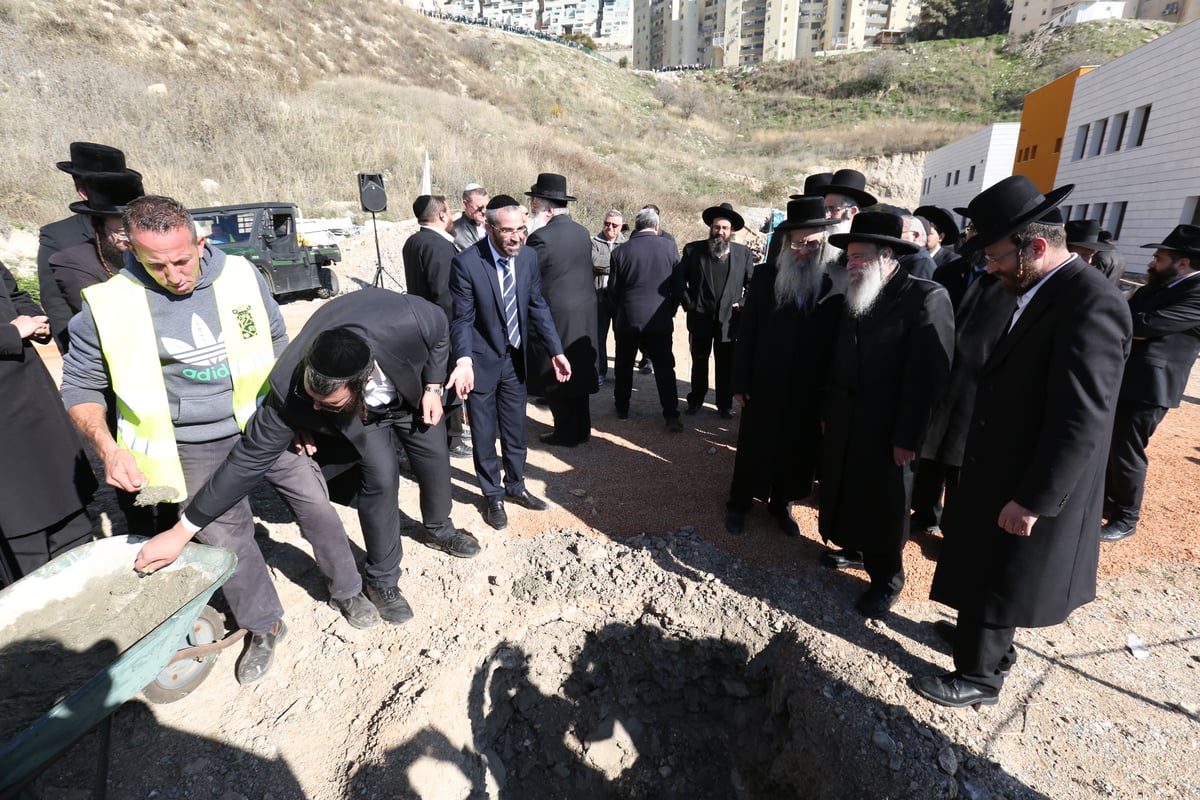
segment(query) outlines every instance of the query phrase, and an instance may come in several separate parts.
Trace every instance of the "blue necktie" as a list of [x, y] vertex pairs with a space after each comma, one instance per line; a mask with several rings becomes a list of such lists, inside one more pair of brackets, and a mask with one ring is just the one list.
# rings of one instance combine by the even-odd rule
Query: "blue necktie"
[[518, 320], [518, 310], [514, 276], [510, 264], [510, 260], [506, 258], [499, 258], [498, 263], [501, 270], [501, 285], [505, 314], [508, 338], [510, 345], [514, 348], [519, 348], [521, 341]]

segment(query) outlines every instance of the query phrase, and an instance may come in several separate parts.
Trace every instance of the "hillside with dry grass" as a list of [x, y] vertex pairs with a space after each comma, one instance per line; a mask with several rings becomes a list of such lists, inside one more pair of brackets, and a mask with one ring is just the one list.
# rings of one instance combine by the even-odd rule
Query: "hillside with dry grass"
[[[429, 152], [435, 191], [454, 196], [466, 182], [478, 181], [496, 192], [520, 193], [541, 170], [564, 173], [579, 201], [577, 213], [588, 225], [611, 207], [631, 209], [651, 200], [668, 211], [668, 226], [688, 236], [701, 208], [726, 199], [742, 205], [778, 205], [808, 172], [858, 159], [909, 156], [903, 175], [876, 184], [900, 199], [921, 152], [961, 137], [1005, 112], [971, 98], [997, 94], [988, 77], [1011, 81], [1010, 58], [997, 57], [969, 76], [954, 48], [996, 49], [995, 43], [922, 43], [903, 53], [864, 54], [723, 73], [646, 75], [571, 48], [505, 32], [429, 19], [393, 0], [330, 2], [284, 0], [238, 4], [201, 0], [165, 4], [143, 0], [0, 0], [0, 225], [30, 228], [62, 216], [73, 196], [69, 182], [53, 166], [77, 139], [118, 144], [145, 177], [146, 190], [175, 195], [193, 206], [289, 198], [311, 215], [359, 215], [355, 174], [361, 171], [384, 173], [392, 217], [407, 217], [410, 198], [418, 193], [424, 153]], [[960, 87], [977, 87], [942, 101], [904, 105], [896, 101], [921, 75], [948, 74], [957, 57]], [[662, 91], [670, 84], [687, 89], [683, 94]]]

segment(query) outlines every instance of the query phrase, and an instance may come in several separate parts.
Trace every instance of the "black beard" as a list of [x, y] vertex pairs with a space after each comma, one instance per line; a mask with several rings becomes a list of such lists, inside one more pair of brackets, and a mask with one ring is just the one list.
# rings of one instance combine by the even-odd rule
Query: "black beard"
[[98, 240], [100, 257], [109, 272], [114, 275], [122, 270], [124, 266], [124, 255], [125, 251], [110, 242], [106, 236]]
[[1173, 263], [1163, 270], [1146, 271], [1146, 285], [1152, 288], [1160, 288], [1168, 285], [1179, 277], [1179, 273], [1177, 264]]

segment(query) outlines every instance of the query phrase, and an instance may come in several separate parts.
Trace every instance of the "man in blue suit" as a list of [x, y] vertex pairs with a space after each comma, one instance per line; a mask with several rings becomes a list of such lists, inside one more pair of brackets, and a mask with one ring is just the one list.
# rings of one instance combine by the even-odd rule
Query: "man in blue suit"
[[[506, 499], [531, 510], [546, 510], [547, 503], [528, 492], [523, 481], [526, 456], [527, 342], [532, 326], [550, 354], [556, 380], [563, 383], [571, 378], [571, 368], [542, 292], [536, 252], [523, 246], [527, 235], [525, 211], [514, 198], [502, 194], [489, 201], [486, 213], [486, 236], [453, 258], [450, 283], [454, 311], [450, 337], [456, 365], [446, 385], [467, 401], [473, 431], [475, 472], [486, 503], [485, 519], [496, 531], [507, 527]], [[495, 444], [499, 435], [504, 469], [503, 483]]]

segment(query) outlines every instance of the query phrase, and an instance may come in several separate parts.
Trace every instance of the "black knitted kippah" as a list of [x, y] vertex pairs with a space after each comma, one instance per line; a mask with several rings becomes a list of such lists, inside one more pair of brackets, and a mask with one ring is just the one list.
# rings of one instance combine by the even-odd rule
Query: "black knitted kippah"
[[486, 206], [487, 210], [496, 210], [521, 205], [517, 200], [510, 196], [501, 194], [492, 198]]
[[365, 340], [347, 328], [335, 328], [321, 332], [313, 342], [308, 355], [308, 365], [315, 373], [335, 380], [352, 378], [359, 374], [371, 364], [372, 356], [371, 349]]

